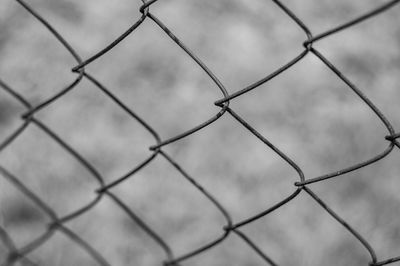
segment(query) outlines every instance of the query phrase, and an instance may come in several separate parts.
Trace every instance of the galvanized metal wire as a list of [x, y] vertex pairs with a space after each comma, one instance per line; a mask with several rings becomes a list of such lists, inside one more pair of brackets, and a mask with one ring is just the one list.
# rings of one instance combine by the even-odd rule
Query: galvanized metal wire
[[[71, 66], [72, 71], [76, 73], [76, 78], [69, 84], [39, 104], [33, 105], [11, 85], [6, 83], [0, 79], [0, 87], [24, 107], [27, 111], [21, 115], [21, 126], [0, 142], [0, 152], [13, 148], [13, 142], [29, 127], [37, 127], [88, 170], [98, 186], [93, 195], [93, 199], [85, 205], [61, 217], [17, 176], [4, 167], [0, 165], [0, 176], [17, 189], [35, 205], [46, 214], [51, 221], [44, 232], [24, 246], [17, 246], [5, 228], [0, 227], [0, 240], [8, 250], [8, 257], [0, 259], [0, 265], [13, 265], [17, 262], [27, 265], [36, 265], [30, 258], [30, 253], [37, 249], [57, 233], [63, 234], [87, 253], [99, 265], [111, 265], [103, 255], [65, 225], [68, 221], [78, 219], [97, 205], [103, 198], [108, 197], [164, 251], [165, 257], [164, 265], [178, 265], [215, 247], [233, 235], [239, 236], [267, 265], [280, 265], [265, 250], [250, 239], [241, 229], [253, 222], [274, 212], [303, 193], [308, 195], [324, 209], [336, 222], [340, 224], [362, 245], [369, 256], [369, 265], [374, 266], [391, 264], [400, 260], [400, 256], [391, 258], [380, 258], [372, 245], [307, 185], [337, 177], [375, 163], [388, 155], [396, 148], [400, 148], [400, 134], [373, 101], [313, 45], [321, 40], [381, 14], [399, 3], [399, 0], [390, 1], [358, 17], [319, 34], [312, 34], [308, 26], [288, 6], [277, 0], [271, 0], [304, 32], [305, 42], [298, 45], [305, 47], [300, 54], [265, 77], [244, 88], [229, 94], [223, 84], [201, 59], [158, 18], [150, 10], [152, 6], [157, 4], [158, 0], [144, 1], [139, 10], [141, 15], [137, 21], [123, 34], [103, 49], [89, 58], [83, 60], [64, 37], [62, 33], [57, 30], [29, 4], [23, 0], [16, 0], [24, 9], [46, 28], [65, 49], [76, 62], [76, 66]], [[315, 56], [324, 64], [361, 99], [380, 120], [387, 130], [387, 136], [381, 136], [389, 142], [384, 150], [369, 159], [336, 171], [312, 178], [306, 178], [301, 168], [286, 154], [279, 149], [277, 144], [271, 142], [229, 106], [230, 102], [269, 81], [295, 65], [308, 56]], [[157, 131], [146, 121], [142, 118], [84, 68], [101, 57], [130, 35], [134, 35], [136, 30], [146, 19], [152, 21], [204, 71], [221, 92], [221, 98], [215, 100], [215, 105], [221, 108], [216, 114], [207, 120], [191, 129], [166, 139], [161, 139]], [[227, 210], [207, 188], [203, 186], [180, 165], [172, 156], [161, 148], [184, 138], [217, 122], [224, 115], [230, 115], [251, 134], [272, 150], [298, 174], [298, 181], [294, 184], [293, 191], [290, 195], [261, 212], [241, 221], [234, 221]], [[84, 78], [93, 84], [134, 120], [138, 122], [154, 139], [148, 157], [124, 175], [107, 184], [102, 175], [79, 153], [36, 116], [40, 112], [45, 112], [50, 105], [56, 105], [59, 99], [75, 88]], [[172, 166], [216, 208], [224, 218], [225, 224], [221, 226], [221, 233], [213, 240], [183, 254], [174, 254], [173, 249], [157, 232], [112, 190], [115, 186], [123, 186], [125, 181], [135, 175], [146, 167], [150, 167], [155, 157], [161, 157]]]

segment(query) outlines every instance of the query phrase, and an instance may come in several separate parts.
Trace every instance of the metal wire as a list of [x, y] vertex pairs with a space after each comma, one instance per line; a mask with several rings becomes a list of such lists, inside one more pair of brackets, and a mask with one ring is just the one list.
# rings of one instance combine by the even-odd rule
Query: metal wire
[[[393, 151], [395, 147], [400, 148], [400, 133], [394, 129], [390, 122], [377, 106], [343, 73], [313, 46], [316, 42], [377, 16], [398, 4], [400, 0], [390, 1], [350, 21], [321, 33], [313, 35], [307, 26], [288, 6], [277, 0], [272, 0], [305, 34], [306, 41], [302, 43], [304, 50], [297, 56], [262, 79], [233, 93], [229, 94], [217, 76], [159, 19], [150, 10], [151, 6], [156, 4], [158, 0], [144, 1], [139, 10], [142, 15], [128, 30], [106, 47], [86, 60], [82, 60], [78, 54], [61, 34], [41, 15], [36, 10], [23, 0], [15, 0], [50, 32], [63, 46], [77, 63], [71, 70], [78, 74], [75, 80], [40, 104], [33, 105], [8, 84], [0, 79], [0, 87], [27, 110], [22, 116], [21, 126], [0, 142], [0, 152], [6, 149], [12, 149], [13, 142], [29, 127], [36, 126], [87, 170], [98, 185], [91, 201], [66, 215], [61, 217], [16, 176], [4, 167], [0, 165], [0, 175], [45, 213], [51, 221], [45, 232], [22, 247], [17, 247], [5, 228], [0, 227], [0, 240], [8, 250], [8, 256], [0, 262], [0, 265], [13, 265], [17, 262], [28, 265], [37, 265], [29, 259], [29, 254], [51, 239], [56, 232], [66, 236], [89, 255], [98, 265], [111, 265], [105, 258], [88, 243], [67, 227], [66, 222], [76, 219], [96, 206], [104, 197], [108, 197], [165, 252], [164, 265], [176, 265], [210, 250], [223, 242], [234, 233], [256, 253], [268, 265], [279, 265], [268, 255], [268, 250], [263, 250], [239, 229], [270, 214], [295, 199], [301, 193], [307, 194], [340, 224], [361, 244], [369, 255], [371, 266], [385, 265], [400, 261], [400, 257], [379, 259], [372, 245], [359, 233], [320, 198], [308, 185], [336, 177], [354, 171], [381, 160]], [[229, 106], [229, 102], [259, 87], [294, 66], [307, 56], [314, 56], [322, 62], [360, 98], [382, 122], [388, 131], [387, 136], [381, 136], [389, 142], [387, 148], [372, 158], [321, 176], [306, 179], [301, 168], [288, 156], [254, 128]], [[159, 135], [145, 120], [138, 115], [93, 76], [86, 71], [85, 67], [104, 55], [136, 30], [148, 17], [207, 74], [222, 94], [222, 98], [214, 102], [220, 108], [219, 112], [209, 119], [193, 128], [164, 140]], [[233, 221], [230, 214], [214, 195], [195, 180], [175, 159], [161, 148], [188, 136], [214, 123], [221, 117], [228, 114], [232, 116], [235, 120], [276, 154], [298, 173], [299, 179], [295, 184], [293, 193], [261, 212], [241, 221]], [[34, 116], [39, 112], [45, 112], [49, 105], [57, 104], [58, 100], [76, 87], [84, 78], [93, 84], [134, 120], [138, 122], [154, 139], [155, 143], [150, 148], [150, 154], [146, 159], [124, 175], [107, 184], [101, 174], [88, 161], [44, 123]], [[117, 186], [123, 186], [124, 182], [146, 167], [150, 167], [155, 157], [161, 157], [172, 166], [213, 205], [225, 220], [221, 234], [211, 241], [193, 250], [189, 250], [184, 254], [174, 254], [173, 249], [144, 219], [140, 217], [120, 198], [110, 190]]]

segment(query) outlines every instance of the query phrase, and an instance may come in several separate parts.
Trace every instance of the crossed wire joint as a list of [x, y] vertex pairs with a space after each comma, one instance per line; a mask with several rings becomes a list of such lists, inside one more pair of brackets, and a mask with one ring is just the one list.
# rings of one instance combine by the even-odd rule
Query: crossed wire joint
[[[337, 177], [370, 165], [382, 159], [392, 152], [395, 147], [400, 148], [400, 132], [395, 130], [390, 122], [375, 104], [314, 46], [319, 41], [380, 14], [398, 4], [400, 0], [390, 1], [354, 19], [321, 33], [314, 35], [309, 28], [289, 7], [278, 0], [270, 0], [275, 4], [304, 32], [306, 40], [302, 43], [303, 51], [291, 60], [263, 78], [235, 92], [230, 94], [214, 72], [194, 53], [160, 20], [149, 10], [158, 0], [142, 1], [139, 19], [118, 38], [89, 58], [83, 60], [62, 35], [49, 22], [24, 0], [16, 0], [25, 10], [47, 29], [74, 59], [77, 64], [71, 68], [77, 76], [72, 82], [37, 105], [33, 105], [22, 95], [0, 78], [0, 87], [27, 110], [21, 116], [22, 124], [0, 143], [0, 152], [13, 147], [12, 143], [29, 127], [36, 126], [83, 166], [99, 186], [93, 193], [93, 199], [73, 212], [61, 216], [45, 202], [8, 169], [0, 165], [0, 176], [6, 180], [48, 216], [51, 221], [44, 232], [24, 246], [17, 246], [6, 229], [0, 226], [0, 240], [8, 251], [7, 257], [0, 261], [0, 266], [13, 265], [18, 262], [24, 265], [39, 265], [30, 259], [30, 253], [39, 248], [57, 232], [65, 235], [88, 254], [94, 261], [103, 266], [112, 265], [87, 241], [68, 228], [67, 222], [76, 219], [96, 206], [104, 197], [108, 197], [164, 251], [165, 255], [164, 265], [178, 265], [217, 246], [233, 234], [241, 239], [268, 265], [278, 265], [267, 252], [255, 243], [239, 229], [270, 214], [293, 200], [301, 193], [306, 193], [350, 233], [363, 246], [370, 258], [369, 266], [385, 265], [400, 261], [400, 256], [386, 259], [379, 259], [374, 249], [367, 240], [325, 203], [308, 185]], [[260, 133], [229, 106], [230, 101], [258, 88], [287, 70], [307, 56], [315, 56], [357, 95], [381, 121], [389, 133], [382, 137], [388, 141], [387, 147], [380, 153], [369, 159], [336, 171], [312, 178], [306, 178], [301, 168], [287, 155]], [[150, 19], [206, 73], [221, 93], [221, 97], [213, 103], [220, 108], [215, 115], [193, 128], [172, 137], [162, 139], [156, 130], [84, 68], [105, 54], [134, 32], [146, 19]], [[161, 148], [186, 137], [211, 125], [227, 113], [265, 145], [267, 149], [271, 149], [297, 173], [298, 181], [294, 183], [294, 190], [290, 195], [261, 212], [241, 221], [234, 221], [226, 208], [175, 160]], [[103, 175], [71, 146], [34, 115], [40, 112], [45, 112], [47, 107], [54, 104], [67, 93], [76, 88], [83, 79], [87, 80], [144, 128], [154, 139], [154, 145], [149, 147], [150, 153], [148, 157], [122, 176], [114, 178], [110, 183], [105, 183]], [[210, 201], [223, 217], [226, 223], [221, 226], [221, 234], [213, 240], [183, 254], [175, 255], [172, 248], [143, 218], [135, 214], [134, 210], [112, 191], [114, 187], [123, 185], [123, 182], [132, 177], [146, 167], [150, 167], [152, 161], [157, 157], [161, 157], [174, 167], [176, 171]]]

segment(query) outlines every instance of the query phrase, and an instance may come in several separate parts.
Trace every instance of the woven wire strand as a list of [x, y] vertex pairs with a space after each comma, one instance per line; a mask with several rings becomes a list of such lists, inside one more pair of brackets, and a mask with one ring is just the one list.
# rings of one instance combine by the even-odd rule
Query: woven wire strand
[[[343, 73], [318, 50], [313, 45], [321, 40], [381, 14], [399, 4], [399, 0], [390, 1], [358, 17], [319, 34], [313, 35], [309, 28], [288, 6], [277, 0], [271, 1], [304, 32], [306, 41], [301, 44], [304, 51], [265, 77], [231, 94], [228, 93], [224, 85], [202, 60], [171, 31], [168, 26], [150, 11], [152, 6], [157, 4], [158, 0], [143, 1], [139, 11], [141, 15], [122, 35], [89, 58], [83, 60], [59, 31], [54, 28], [46, 19], [24, 0], [16, 0], [22, 7], [53, 35], [76, 62], [75, 66], [70, 67], [77, 76], [74, 80], [39, 104], [34, 105], [10, 85], [0, 79], [0, 87], [24, 107], [27, 111], [21, 115], [22, 121], [20, 126], [0, 142], [0, 153], [6, 149], [12, 149], [13, 143], [27, 128], [36, 126], [88, 171], [99, 186], [93, 193], [93, 199], [83, 206], [62, 217], [37, 195], [16, 176], [0, 164], [0, 175], [47, 215], [51, 221], [43, 233], [22, 247], [17, 246], [5, 227], [0, 227], [0, 240], [8, 251], [8, 256], [0, 261], [0, 265], [14, 265], [17, 261], [24, 265], [38, 265], [29, 259], [29, 254], [44, 244], [57, 233], [63, 234], [83, 250], [99, 265], [111, 265], [103, 255], [68, 227], [65, 223], [79, 218], [97, 205], [104, 197], [108, 197], [117, 206], [155, 242], [165, 254], [164, 265], [176, 265], [208, 251], [222, 243], [232, 235], [236, 235], [245, 243], [268, 265], [279, 265], [272, 257], [240, 229], [272, 213], [296, 198], [302, 193], [307, 195], [324, 209], [336, 222], [340, 224], [362, 245], [369, 257], [369, 265], [374, 266], [390, 264], [400, 260], [400, 256], [391, 258], [379, 259], [372, 245], [307, 185], [337, 177], [375, 163], [390, 154], [396, 147], [400, 148], [400, 133], [394, 129], [391, 123], [378, 107]], [[308, 56], [314, 56], [330, 69], [344, 84], [360, 98], [379, 119], [387, 130], [387, 135], [381, 137], [389, 141], [386, 149], [367, 160], [321, 176], [306, 179], [302, 169], [287, 155], [258, 131], [229, 106], [230, 102], [270, 81], [295, 65]], [[221, 93], [221, 97], [214, 102], [220, 109], [215, 115], [191, 129], [166, 139], [161, 139], [158, 132], [146, 121], [109, 90], [95, 77], [86, 70], [85, 66], [89, 65], [110, 51], [128, 36], [135, 34], [135, 30], [140, 27], [145, 20], [150, 20], [158, 27], [192, 60], [201, 68]], [[225, 207], [217, 200], [217, 196], [211, 193], [203, 186], [169, 154], [161, 148], [186, 137], [217, 122], [223, 115], [230, 115], [253, 136], [261, 141], [267, 148], [272, 150], [298, 174], [298, 179], [293, 188], [293, 192], [263, 211], [241, 221], [234, 221]], [[103, 176], [79, 153], [36, 116], [37, 112], [45, 112], [50, 105], [56, 105], [58, 100], [75, 88], [83, 79], [90, 82], [117, 106], [142, 126], [154, 140], [148, 157], [125, 174], [116, 178], [111, 183], [105, 183]], [[168, 163], [209, 201], [225, 220], [221, 234], [213, 240], [183, 254], [174, 254], [173, 249], [155, 230], [112, 190], [115, 186], [122, 186], [124, 182], [146, 167], [151, 167], [151, 163], [157, 156]]]

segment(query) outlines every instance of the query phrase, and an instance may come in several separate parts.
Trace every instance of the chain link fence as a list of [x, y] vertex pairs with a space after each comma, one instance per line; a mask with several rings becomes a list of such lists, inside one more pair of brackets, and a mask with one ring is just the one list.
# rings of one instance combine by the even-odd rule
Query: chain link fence
[[[83, 59], [68, 41], [67, 37], [38, 12], [34, 5], [22, 0], [15, 1], [57, 40], [75, 61], [75, 65], [71, 67], [76, 76], [69, 84], [38, 103], [33, 103], [13, 85], [13, 81], [5, 82], [7, 77], [0, 79], [0, 85], [4, 93], [20, 104], [26, 110], [20, 114], [22, 120], [19, 127], [2, 139], [0, 145], [1, 155], [13, 149], [18, 141], [32, 128], [38, 129], [78, 162], [77, 167], [83, 167], [97, 184], [95, 191], [85, 191], [91, 194], [91, 200], [66, 214], [58, 215], [60, 211], [50, 204], [17, 174], [1, 163], [0, 172], [2, 179], [20, 192], [19, 197], [26, 197], [33, 206], [43, 212], [50, 222], [46, 223], [46, 229], [37, 236], [31, 238], [22, 245], [14, 239], [24, 232], [10, 233], [4, 222], [0, 223], [0, 239], [5, 250], [1, 259], [1, 265], [39, 265], [43, 263], [31, 258], [31, 254], [38, 251], [60, 233], [85, 252], [92, 262], [98, 265], [113, 265], [102, 251], [97, 250], [94, 243], [86, 239], [69, 227], [68, 224], [85, 216], [89, 217], [94, 209], [108, 198], [112, 203], [112, 209], [120, 209], [140, 229], [132, 232], [132, 237], [144, 233], [164, 252], [164, 259], [159, 261], [159, 265], [191, 265], [191, 260], [217, 249], [235, 235], [253, 251], [263, 261], [264, 265], [280, 265], [280, 261], [274, 258], [274, 253], [253, 239], [245, 232], [245, 228], [270, 216], [297, 199], [301, 195], [306, 194], [330, 215], [330, 219], [341, 225], [363, 249], [363, 256], [368, 257], [369, 264], [374, 266], [391, 264], [400, 261], [400, 257], [382, 257], [367, 238], [341, 216], [339, 210], [334, 210], [310, 185], [326, 181], [371, 166], [400, 148], [399, 132], [392, 123], [362, 89], [358, 87], [316, 47], [317, 43], [334, 35], [348, 30], [368, 20], [383, 16], [389, 10], [396, 11], [398, 17], [398, 0], [387, 2], [351, 20], [318, 34], [311, 33], [310, 27], [292, 10], [290, 5], [277, 0], [271, 2], [300, 30], [304, 33], [305, 42], [297, 44], [303, 47], [300, 53], [265, 77], [239, 90], [230, 93], [214, 72], [160, 19], [151, 10], [158, 5], [169, 5], [162, 1], [152, 0], [143, 2], [140, 8], [140, 18], [121, 36], [89, 58]], [[368, 159], [354, 163], [345, 168], [311, 178], [306, 176], [302, 167], [290, 156], [280, 148], [282, 145], [269, 140], [268, 133], [263, 134], [231, 106], [235, 101], [252, 91], [257, 90], [291, 69], [305, 59], [311, 57], [320, 61], [361, 100], [386, 128], [387, 134], [379, 137], [388, 141], [385, 149]], [[220, 92], [220, 97], [215, 99], [214, 105], [219, 109], [212, 117], [192, 128], [168, 138], [162, 138], [157, 130], [111, 89], [106, 88], [87, 68], [98, 60], [106, 64], [102, 58], [118, 47], [126, 37], [135, 38], [135, 34], [146, 22], [151, 21], [153, 26], [159, 27], [187, 57], [198, 65]], [[233, 117], [237, 127], [244, 127], [252, 137], [258, 139], [265, 148], [271, 150], [297, 173], [298, 179], [293, 185], [291, 193], [270, 204], [260, 212], [240, 220], [234, 219], [232, 214], [213, 190], [191, 175], [184, 165], [178, 162], [171, 153], [166, 151], [166, 147], [183, 140], [196, 133], [217, 125], [222, 117]], [[44, 113], [51, 113], [53, 107], [58, 105], [84, 82], [91, 83], [116, 106], [128, 115], [130, 120], [136, 121], [153, 141], [147, 156], [143, 161], [131, 166], [130, 170], [119, 177], [110, 180], [73, 146], [46, 123], [39, 116]], [[146, 218], [146, 214], [156, 217], [163, 224], [163, 215], [149, 210], [139, 212], [122, 198], [116, 190], [124, 186], [154, 164], [156, 158], [160, 158], [170, 165], [196, 190], [192, 194], [199, 194], [207, 201], [206, 208], [214, 208], [225, 222], [218, 225], [206, 225], [220, 228], [220, 234], [207, 242], [195, 242], [197, 246], [177, 253], [174, 246], [170, 244]], [[230, 155], [234, 163], [241, 163], [235, 160], [235, 154], [230, 154], [230, 146], [222, 147], [223, 151]], [[49, 155], [30, 149], [27, 153], [44, 158]], [[71, 194], [67, 201], [80, 201], [75, 194]], [[49, 162], [48, 167], [55, 167], [60, 172], [64, 171], [62, 165], [51, 166]], [[150, 193], [143, 192], [148, 199], [158, 196]], [[151, 112], [156, 109], [149, 102], [148, 111]], [[30, 215], [29, 209], [25, 209], [21, 215]], [[172, 209], [180, 207], [169, 206], [168, 212], [175, 213]], [[173, 75], [179, 78], [180, 72], [172, 71]], [[290, 250], [281, 252], [290, 257]], [[222, 138], [228, 137], [230, 133], [228, 130]], [[113, 219], [111, 211], [106, 219]], [[46, 256], [41, 261], [46, 265]], [[44, 45], [43, 57], [47, 53]], [[50, 253], [59, 253], [64, 251], [58, 250]], [[22, 165], [24, 158], [18, 158]], [[97, 222], [98, 218], [93, 218], [93, 223]], [[102, 165], [101, 154], [98, 160]], [[140, 187], [131, 192], [137, 193]], [[132, 264], [127, 260], [124, 265]], [[70, 121], [61, 121], [67, 125]], [[195, 158], [197, 162], [204, 158]], [[52, 80], [58, 77], [47, 77]], [[264, 234], [261, 230], [256, 234]], [[144, 145], [139, 142], [134, 145]], [[178, 234], [181, 228], [176, 228]], [[88, 136], [81, 136], [85, 140]], [[67, 182], [61, 186], [68, 186]]]

